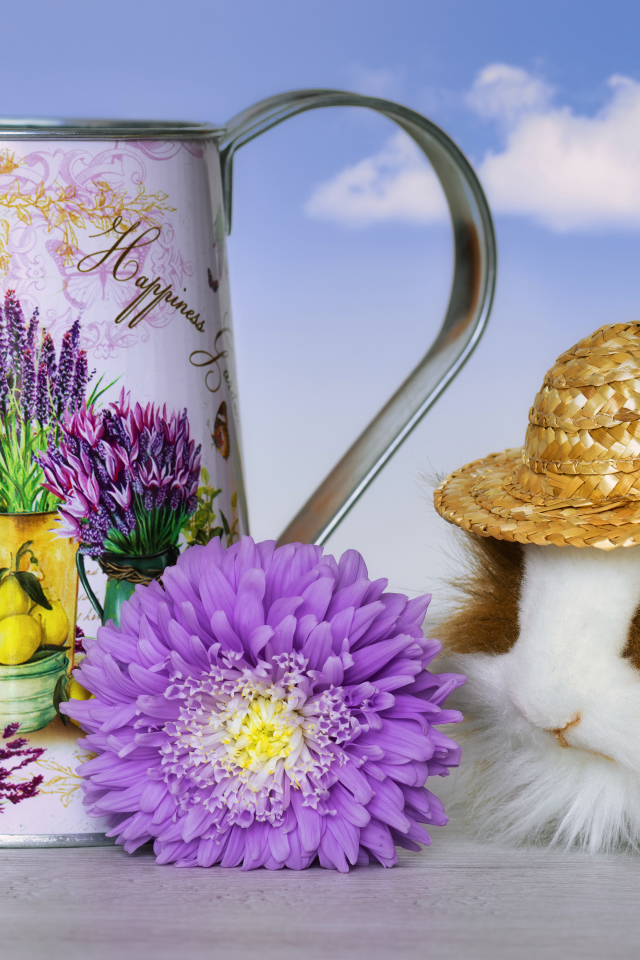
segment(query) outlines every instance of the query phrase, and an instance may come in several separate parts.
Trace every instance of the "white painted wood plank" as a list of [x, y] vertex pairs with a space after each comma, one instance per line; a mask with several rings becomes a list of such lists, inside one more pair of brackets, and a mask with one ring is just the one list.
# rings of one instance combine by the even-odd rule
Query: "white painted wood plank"
[[361, 868], [345, 876], [315, 868], [302, 873], [228, 870], [185, 870], [156, 866], [148, 851], [129, 857], [118, 848], [23, 850], [0, 850], [0, 940], [3, 957], [20, 960], [46, 956], [50, 960], [147, 960], [221, 958], [236, 960], [378, 960], [395, 957], [431, 960], [592, 960], [623, 960], [640, 957], [640, 856], [622, 855], [594, 860], [579, 854], [564, 855], [537, 849], [513, 851], [464, 840], [455, 824], [436, 833], [433, 847], [421, 854], [402, 854], [398, 869]]

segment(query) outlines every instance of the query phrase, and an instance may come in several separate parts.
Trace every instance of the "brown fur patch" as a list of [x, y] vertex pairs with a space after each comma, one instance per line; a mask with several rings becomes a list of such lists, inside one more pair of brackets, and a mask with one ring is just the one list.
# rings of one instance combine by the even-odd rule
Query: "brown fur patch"
[[630, 626], [627, 643], [623, 656], [629, 659], [636, 668], [640, 670], [640, 606], [636, 611]]
[[467, 572], [450, 583], [455, 592], [450, 615], [438, 628], [438, 637], [447, 649], [459, 653], [506, 653], [518, 638], [518, 607], [523, 569], [523, 549], [521, 545], [491, 538], [485, 538], [469, 533], [464, 533], [464, 544]]
[[[518, 635], [518, 609], [524, 562], [523, 547], [519, 544], [463, 533], [463, 544], [467, 568], [466, 573], [450, 582], [455, 594], [450, 608], [451, 615], [438, 626], [438, 636], [446, 649], [458, 653], [479, 653], [504, 654], [516, 643]], [[640, 671], [640, 606], [630, 625], [627, 645], [623, 654]]]

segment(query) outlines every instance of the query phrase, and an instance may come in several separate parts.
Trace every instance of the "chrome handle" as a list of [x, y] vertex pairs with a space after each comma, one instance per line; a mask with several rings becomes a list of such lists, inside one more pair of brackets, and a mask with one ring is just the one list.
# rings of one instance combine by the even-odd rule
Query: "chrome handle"
[[308, 110], [328, 106], [360, 106], [370, 108], [394, 121], [412, 138], [428, 158], [441, 183], [449, 207], [454, 237], [454, 265], [451, 292], [443, 324], [427, 353], [308, 500], [278, 539], [282, 543], [297, 541], [323, 543], [429, 409], [457, 375], [477, 345], [488, 321], [496, 283], [496, 243], [492, 218], [484, 192], [466, 157], [444, 132], [419, 113], [389, 101], [341, 91], [314, 89], [287, 93], [261, 101], [234, 117], [227, 125], [220, 143], [225, 214], [228, 232], [231, 226], [232, 182], [233, 159], [236, 151], [253, 139], [287, 119]]

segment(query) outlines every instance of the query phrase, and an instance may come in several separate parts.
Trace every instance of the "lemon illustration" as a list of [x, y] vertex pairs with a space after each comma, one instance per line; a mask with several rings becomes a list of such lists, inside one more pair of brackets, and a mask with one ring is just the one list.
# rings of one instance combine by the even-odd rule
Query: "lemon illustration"
[[0, 621], [0, 663], [6, 665], [14, 665], [24, 663], [34, 654], [41, 642], [41, 631], [40, 624], [33, 618], [26, 614], [9, 615]]
[[68, 688], [68, 694], [70, 699], [86, 700], [91, 698], [94, 696], [85, 688], [72, 676], [69, 681]]
[[10, 616], [25, 614], [29, 611], [30, 599], [19, 584], [16, 578], [12, 576], [8, 576], [0, 585], [0, 620]]
[[[69, 699], [85, 700], [93, 698], [93, 695], [85, 688], [72, 676], [69, 681], [67, 690], [68, 692]], [[80, 724], [76, 719], [69, 717], [72, 723], [80, 728]]]
[[30, 616], [40, 624], [42, 638], [41, 643], [61, 646], [67, 638], [69, 630], [69, 620], [60, 600], [50, 600], [52, 610], [47, 610], [39, 605], [35, 605], [30, 611]]

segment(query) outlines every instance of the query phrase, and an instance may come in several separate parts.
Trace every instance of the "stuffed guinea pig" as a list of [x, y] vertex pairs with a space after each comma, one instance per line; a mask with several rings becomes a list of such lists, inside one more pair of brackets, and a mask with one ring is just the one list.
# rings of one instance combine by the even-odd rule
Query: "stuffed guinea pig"
[[458, 582], [458, 600], [438, 634], [457, 669], [469, 678], [456, 703], [466, 714], [461, 791], [479, 835], [518, 843], [536, 840], [581, 846], [594, 853], [631, 845], [640, 850], [640, 323], [607, 325], [562, 354], [547, 375], [531, 409], [524, 447], [493, 455], [457, 470], [436, 489], [435, 504], [442, 517], [464, 529], [470, 564], [469, 574]]

